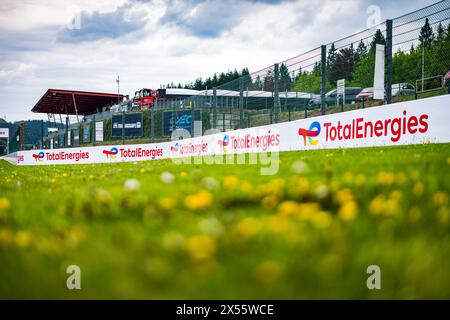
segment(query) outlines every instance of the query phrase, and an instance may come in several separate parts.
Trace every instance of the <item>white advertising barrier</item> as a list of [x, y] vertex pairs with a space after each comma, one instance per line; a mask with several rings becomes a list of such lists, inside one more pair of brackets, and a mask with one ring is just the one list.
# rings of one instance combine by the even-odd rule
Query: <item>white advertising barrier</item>
[[443, 143], [450, 142], [450, 94], [430, 98], [369, 108], [264, 126], [212, 134], [204, 136], [162, 143], [131, 145], [103, 146], [46, 150], [19, 151], [13, 155], [8, 155], [8, 161], [21, 165], [75, 164], [104, 163], [151, 160], [208, 155], [215, 155], [263, 152], [367, 147], [430, 143]]

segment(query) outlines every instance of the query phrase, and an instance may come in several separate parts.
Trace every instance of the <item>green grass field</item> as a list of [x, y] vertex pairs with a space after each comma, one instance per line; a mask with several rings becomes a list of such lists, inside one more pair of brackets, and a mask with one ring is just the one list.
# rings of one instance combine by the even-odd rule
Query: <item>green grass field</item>
[[[450, 171], [450, 144], [430, 145], [417, 146], [313, 151], [282, 153], [279, 174], [261, 177], [258, 165], [177, 165], [169, 160], [118, 164], [28, 167], [16, 167], [0, 160], [0, 298], [126, 298], [197, 299], [246, 298], [253, 299], [356, 298], [367, 299], [390, 298], [450, 298], [450, 211], [449, 207]], [[71, 263], [81, 267], [81, 290], [68, 290], [66, 269]], [[381, 290], [367, 290], [368, 265], [378, 265], [381, 269]]]

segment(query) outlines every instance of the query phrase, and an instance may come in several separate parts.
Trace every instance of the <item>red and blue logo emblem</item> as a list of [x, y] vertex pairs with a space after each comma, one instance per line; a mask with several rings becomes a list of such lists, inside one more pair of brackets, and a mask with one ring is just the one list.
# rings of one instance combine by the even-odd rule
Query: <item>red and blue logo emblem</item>
[[307, 144], [307, 139], [308, 137], [309, 144], [312, 145], [316, 145], [318, 144], [318, 140], [313, 138], [318, 136], [320, 134], [321, 130], [321, 126], [319, 122], [318, 121], [314, 121], [310, 126], [308, 130], [307, 129], [299, 128], [298, 133], [301, 137], [302, 135], [305, 147]]
[[171, 146], [170, 150], [173, 152], [178, 152], [179, 148], [179, 143], [176, 143], [172, 146]]
[[103, 154], [105, 154], [108, 159], [116, 159], [118, 153], [118, 149], [115, 147], [114, 147], [109, 150], [103, 150]]
[[228, 148], [230, 144], [230, 139], [228, 135], [225, 135], [222, 140], [219, 140], [218, 143], [220, 147], [221, 145], [223, 152], [227, 152]]
[[43, 162], [44, 160], [44, 156], [45, 156], [44, 152], [41, 151], [41, 152], [32, 155], [36, 162]]

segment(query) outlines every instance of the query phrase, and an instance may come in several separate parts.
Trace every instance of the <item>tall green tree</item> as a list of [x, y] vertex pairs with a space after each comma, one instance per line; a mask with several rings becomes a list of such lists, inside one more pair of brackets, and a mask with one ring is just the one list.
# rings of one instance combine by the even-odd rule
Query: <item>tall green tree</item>
[[328, 51], [327, 60], [327, 72], [329, 72], [331, 70], [336, 59], [336, 52], [335, 45], [336, 44], [332, 43]]
[[377, 29], [371, 43], [370, 44], [370, 48], [369, 52], [372, 53], [376, 52], [375, 51], [376, 44], [381, 44], [385, 45], [386, 43], [385, 37], [384, 36], [380, 29]]
[[355, 63], [355, 52], [352, 45], [348, 48], [344, 48], [340, 50], [336, 57], [336, 60], [332, 67], [330, 77], [330, 82], [335, 83], [339, 79], [345, 79], [351, 81], [353, 78], [352, 74], [354, 69]]
[[428, 49], [431, 48], [432, 43], [434, 39], [434, 34], [429, 22], [428, 17], [427, 19], [426, 17], [424, 26], [422, 27], [420, 32], [419, 39], [421, 46], [423, 46]]
[[270, 68], [264, 78], [263, 83], [263, 90], [266, 91], [273, 91], [274, 89], [274, 75], [272, 70]]
[[282, 63], [280, 66], [280, 91], [283, 91], [290, 90], [292, 85], [292, 80], [289, 71], [288, 66], [287, 68], [286, 64]]
[[252, 90], [263, 90], [263, 84], [259, 75], [258, 75], [254, 81], [251, 87]]
[[355, 60], [359, 60], [367, 56], [367, 47], [363, 41], [362, 39], [361, 39], [356, 50], [356, 55]]
[[436, 32], [436, 39], [437, 41], [445, 39], [446, 35], [446, 34], [441, 22], [440, 22], [437, 27]]

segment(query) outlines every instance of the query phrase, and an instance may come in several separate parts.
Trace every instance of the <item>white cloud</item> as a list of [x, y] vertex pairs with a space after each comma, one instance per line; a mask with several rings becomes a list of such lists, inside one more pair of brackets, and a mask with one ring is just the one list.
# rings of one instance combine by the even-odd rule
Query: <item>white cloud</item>
[[[225, 29], [219, 34], [205, 37], [185, 28], [192, 28], [201, 13], [201, 28], [209, 28], [207, 5], [213, 4], [215, 8], [209, 18], [219, 19], [227, 7], [210, 0], [188, 13], [189, 17], [179, 23], [161, 23], [160, 19], [170, 10], [176, 10], [172, 3], [160, 0], [151, 2], [135, 1], [128, 3], [124, 18], [131, 19], [146, 17], [142, 27], [125, 32], [116, 37], [104, 37], [89, 41], [63, 43], [55, 41], [59, 31], [65, 27], [72, 13], [66, 9], [71, 7], [92, 14], [96, 11], [100, 16], [110, 14], [125, 4], [127, 0], [117, 1], [81, 1], [4, 2], [4, 9], [0, 14], [0, 39], [4, 45], [0, 54], [0, 115], [7, 114], [8, 118], [16, 120], [41, 117], [28, 111], [48, 88], [64, 88], [95, 91], [116, 92], [116, 75], [121, 76], [121, 91], [130, 94], [143, 87], [156, 88], [171, 81], [183, 83], [230, 69], [248, 67], [252, 72], [336, 39], [365, 28], [366, 9], [370, 2], [347, 0], [317, 0], [289, 1], [276, 5], [233, 1], [233, 15], [225, 14], [223, 19], [230, 17], [232, 23], [217, 22], [213, 27]], [[423, 1], [415, 0], [414, 4], [407, 0], [408, 10], [426, 5]], [[395, 16], [404, 13], [406, 9], [397, 5], [396, 9], [387, 11]]]

